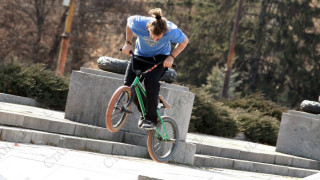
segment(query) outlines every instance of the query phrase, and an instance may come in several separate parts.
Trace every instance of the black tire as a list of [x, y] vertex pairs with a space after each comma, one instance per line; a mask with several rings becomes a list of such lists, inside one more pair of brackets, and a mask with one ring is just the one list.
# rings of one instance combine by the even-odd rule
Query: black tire
[[320, 114], [320, 104], [319, 102], [304, 100], [301, 104], [300, 106], [301, 110], [305, 111], [306, 112], [317, 114]]
[[[123, 111], [123, 108], [125, 108], [130, 100], [132, 96], [132, 92], [130, 88], [127, 86], [122, 86], [118, 88], [110, 99], [106, 114], [106, 125], [107, 129], [111, 132], [118, 132], [122, 127], [125, 123], [127, 119], [129, 114], [128, 113]], [[127, 109], [127, 110], [131, 111], [131, 107], [132, 103], [130, 105]]]
[[[167, 116], [163, 116], [162, 118], [166, 128], [171, 141], [166, 141], [166, 142], [161, 138], [156, 136], [159, 134], [155, 131], [150, 131], [148, 137], [148, 150], [149, 154], [154, 161], [162, 163], [168, 162], [173, 156], [175, 152], [177, 149], [179, 141], [179, 131], [177, 126], [175, 122], [172, 118]], [[164, 130], [161, 123], [158, 123], [157, 128], [160, 132], [164, 132]]]

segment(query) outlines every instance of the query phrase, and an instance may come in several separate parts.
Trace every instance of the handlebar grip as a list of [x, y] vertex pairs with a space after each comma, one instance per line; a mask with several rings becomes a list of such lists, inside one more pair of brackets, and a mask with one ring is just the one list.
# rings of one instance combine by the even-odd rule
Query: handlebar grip
[[[130, 50], [129, 53], [132, 54], [133, 54], [133, 51]], [[122, 51], [122, 48], [118, 49], [121, 51]]]
[[174, 64], [172, 64], [172, 68], [176, 68], [177, 66]]

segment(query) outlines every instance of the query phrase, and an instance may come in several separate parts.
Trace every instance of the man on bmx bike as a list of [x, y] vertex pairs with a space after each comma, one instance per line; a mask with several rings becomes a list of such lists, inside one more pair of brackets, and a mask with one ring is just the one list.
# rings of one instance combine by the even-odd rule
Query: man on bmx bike
[[[175, 58], [182, 52], [187, 45], [189, 41], [188, 37], [173, 23], [166, 20], [166, 18], [162, 17], [162, 10], [159, 8], [149, 10], [149, 14], [153, 17], [138, 16], [140, 15], [131, 16], [127, 19], [126, 34], [126, 42], [122, 49], [122, 52], [129, 55], [133, 48], [132, 37], [133, 39], [133, 33], [137, 35], [134, 54], [141, 59], [155, 63], [163, 62], [163, 66], [158, 66], [145, 76], [144, 83], [146, 91], [146, 113], [145, 120], [142, 115], [139, 121], [138, 126], [143, 129], [148, 130], [153, 130], [157, 123], [157, 109], [159, 96], [160, 86], [159, 80], [167, 69], [167, 68], [171, 68]], [[124, 85], [130, 86], [133, 82], [136, 76], [135, 72], [132, 71], [131, 64], [131, 60], [127, 67], [125, 76]], [[143, 62], [138, 61], [134, 64], [136, 69], [143, 71], [153, 66]], [[178, 43], [172, 51], [171, 50], [171, 43]], [[134, 102], [137, 106], [140, 112], [141, 112], [137, 99]]]

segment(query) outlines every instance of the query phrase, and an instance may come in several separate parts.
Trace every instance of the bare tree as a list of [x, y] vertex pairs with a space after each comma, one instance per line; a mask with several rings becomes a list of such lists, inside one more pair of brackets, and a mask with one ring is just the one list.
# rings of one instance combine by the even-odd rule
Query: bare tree
[[38, 63], [46, 63], [51, 64], [53, 60], [48, 52], [55, 52], [51, 49], [55, 48], [54, 43], [54, 37], [61, 32], [56, 31], [64, 25], [58, 22], [63, 19], [64, 13], [64, 9], [60, 1], [56, 0], [12, 0], [14, 1], [5, 0], [0, 8], [0, 29], [2, 37], [1, 40], [2, 47], [0, 50], [0, 54], [3, 59], [19, 59], [20, 61]]
[[[32, 63], [45, 63], [52, 70], [56, 68], [56, 64], [59, 47], [66, 17], [67, 7], [62, 6], [62, 0], [3, 0], [0, 9], [0, 56], [1, 60], [17, 60], [21, 62]], [[85, 63], [89, 61], [94, 61], [101, 55], [120, 56], [118, 50], [124, 41], [124, 31], [126, 20], [129, 15], [146, 13], [142, 0], [78, 0], [76, 4], [74, 19], [72, 26], [70, 47], [67, 60], [66, 70], [69, 72], [74, 69], [78, 69]]]

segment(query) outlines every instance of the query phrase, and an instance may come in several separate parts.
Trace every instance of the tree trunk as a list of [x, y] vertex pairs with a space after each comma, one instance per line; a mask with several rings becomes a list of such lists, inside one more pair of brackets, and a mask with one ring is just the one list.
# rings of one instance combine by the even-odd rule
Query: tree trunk
[[58, 25], [54, 40], [52, 44], [49, 52], [49, 56], [47, 60], [45, 62], [48, 66], [50, 69], [55, 70], [56, 66], [56, 58], [59, 51], [59, 46], [61, 42], [61, 35], [63, 31], [63, 29], [67, 15], [68, 9], [67, 7], [65, 11], [63, 14], [60, 19], [59, 25]]
[[250, 62], [250, 71], [249, 75], [250, 83], [250, 91], [252, 92], [256, 92], [257, 86], [259, 79], [259, 69], [260, 65], [261, 49], [265, 39], [264, 36], [265, 36], [266, 16], [266, 12], [268, 4], [267, 0], [262, 0], [261, 5], [260, 16], [259, 14], [258, 28], [256, 34], [256, 41], [257, 47]]

